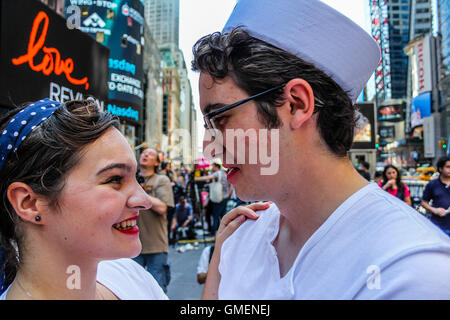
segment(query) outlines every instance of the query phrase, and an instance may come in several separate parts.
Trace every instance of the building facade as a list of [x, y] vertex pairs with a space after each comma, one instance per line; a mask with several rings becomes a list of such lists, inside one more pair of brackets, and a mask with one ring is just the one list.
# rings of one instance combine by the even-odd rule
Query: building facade
[[192, 90], [183, 53], [179, 48], [179, 0], [146, 0], [145, 17], [150, 29], [159, 49], [162, 59], [162, 85], [163, 92], [161, 122], [161, 136], [160, 151], [164, 152], [165, 156], [173, 160], [176, 165], [190, 165], [195, 160], [194, 156], [197, 145], [196, 139], [197, 133], [196, 121], [192, 120], [196, 115], [193, 103]]
[[376, 72], [375, 78], [376, 84], [376, 97], [379, 145], [377, 162], [380, 168], [388, 162], [402, 168], [415, 167], [423, 163], [429, 162], [424, 153], [423, 136], [423, 131], [420, 125], [415, 128], [411, 127], [412, 100], [417, 94], [417, 90], [413, 92], [412, 84], [414, 79], [412, 77], [418, 75], [406, 48], [412, 43], [432, 31], [432, 9], [431, 0], [369, 0], [372, 24], [372, 34], [382, 49], [382, 58]]

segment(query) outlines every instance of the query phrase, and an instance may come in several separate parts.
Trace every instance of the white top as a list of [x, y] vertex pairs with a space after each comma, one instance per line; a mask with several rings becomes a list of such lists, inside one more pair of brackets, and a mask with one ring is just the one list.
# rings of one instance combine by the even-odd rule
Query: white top
[[450, 299], [450, 238], [423, 216], [400, 200], [391, 195], [372, 183], [358, 191], [341, 204], [304, 244], [291, 268], [285, 276], [281, 279], [276, 251], [272, 244], [278, 232], [280, 212], [275, 205], [260, 214], [260, 218], [255, 221], [249, 219], [223, 243], [219, 268], [221, 279], [219, 290], [219, 299]]
[[[120, 259], [100, 262], [97, 271], [97, 281], [99, 282], [115, 294], [120, 300], [168, 300], [168, 298], [151, 274], [137, 263], [131, 259]], [[9, 288], [0, 296], [0, 300], [5, 300]]]
[[210, 261], [209, 256], [210, 258], [210, 254], [211, 246], [208, 246], [204, 248], [204, 249], [199, 260], [197, 268], [197, 274], [203, 273], [207, 273], [208, 271]]

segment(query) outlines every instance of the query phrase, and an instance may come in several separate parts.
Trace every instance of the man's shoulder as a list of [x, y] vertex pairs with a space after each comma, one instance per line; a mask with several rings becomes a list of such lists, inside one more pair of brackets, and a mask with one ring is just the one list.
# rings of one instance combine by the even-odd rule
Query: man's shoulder
[[168, 184], [166, 183], [170, 184], [170, 179], [166, 175], [160, 174], [154, 174], [155, 178], [154, 178], [158, 185], [159, 184]]
[[269, 238], [277, 231], [280, 212], [275, 204], [272, 204], [267, 210], [257, 211], [256, 214], [260, 217], [255, 220], [248, 219], [228, 238], [224, 242], [223, 246], [235, 246], [241, 247], [241, 243], [258, 243], [254, 240], [260, 240], [263, 238]]

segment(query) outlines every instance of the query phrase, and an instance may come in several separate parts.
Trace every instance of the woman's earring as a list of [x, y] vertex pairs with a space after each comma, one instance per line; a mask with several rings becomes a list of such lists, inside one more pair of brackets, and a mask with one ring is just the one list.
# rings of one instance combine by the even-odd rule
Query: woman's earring
[[36, 222], [38, 222], [42, 219], [41, 218], [40, 216], [36, 216], [35, 219]]

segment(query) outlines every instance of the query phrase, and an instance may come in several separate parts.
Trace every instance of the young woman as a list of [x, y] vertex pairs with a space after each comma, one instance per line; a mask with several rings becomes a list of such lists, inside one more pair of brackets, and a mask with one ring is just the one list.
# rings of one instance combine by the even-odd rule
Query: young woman
[[[168, 299], [152, 276], [130, 258], [139, 255], [141, 248], [136, 222], [140, 210], [151, 208], [151, 201], [136, 180], [137, 161], [129, 145], [118, 129], [119, 122], [112, 115], [100, 111], [94, 100], [70, 101], [63, 104], [46, 99], [11, 111], [0, 119], [0, 192], [2, 199], [0, 206], [0, 245], [4, 250], [4, 263], [0, 268], [4, 273], [7, 290], [1, 295], [0, 299]], [[234, 231], [246, 218], [234, 219], [239, 215], [235, 212], [223, 228], [225, 235]]]
[[406, 184], [402, 183], [401, 178], [399, 171], [395, 166], [391, 165], [387, 165], [384, 169], [383, 174], [383, 180], [378, 185], [391, 194], [404, 201], [411, 206], [412, 204], [410, 196], [410, 192]]

